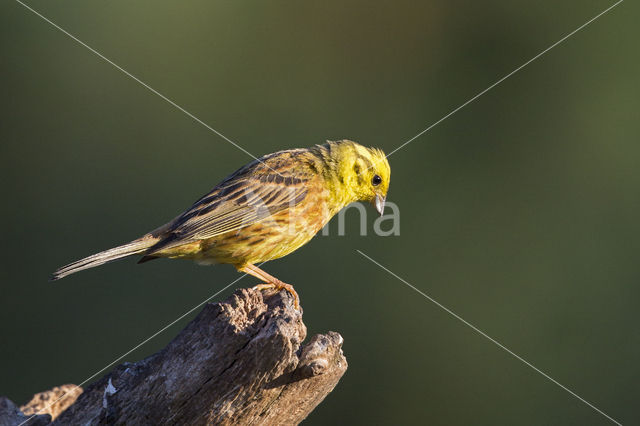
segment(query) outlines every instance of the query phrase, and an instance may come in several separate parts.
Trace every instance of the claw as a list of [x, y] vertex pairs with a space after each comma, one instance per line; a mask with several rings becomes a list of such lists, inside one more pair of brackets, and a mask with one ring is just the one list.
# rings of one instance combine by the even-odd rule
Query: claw
[[292, 295], [294, 299], [294, 306], [296, 310], [299, 310], [300, 305], [299, 301], [299, 297], [292, 285], [281, 282], [277, 283], [265, 283], [254, 286], [253, 289], [256, 290], [275, 289], [279, 291], [284, 289]]
[[295, 309], [299, 310], [300, 306], [299, 297], [292, 285], [285, 283], [278, 279], [270, 275], [256, 266], [250, 263], [246, 264], [241, 266], [236, 266], [239, 271], [241, 271], [267, 282], [259, 285], [252, 287], [257, 290], [270, 289], [275, 289], [279, 291], [283, 289], [290, 293], [293, 296]]

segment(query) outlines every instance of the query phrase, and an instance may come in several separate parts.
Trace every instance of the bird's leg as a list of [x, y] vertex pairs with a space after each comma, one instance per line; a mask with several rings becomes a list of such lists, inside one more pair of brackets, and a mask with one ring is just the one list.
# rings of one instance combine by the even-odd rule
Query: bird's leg
[[299, 297], [292, 285], [283, 282], [267, 273], [251, 263], [247, 263], [247, 264], [237, 269], [240, 271], [246, 273], [266, 282], [266, 283], [255, 286], [254, 289], [259, 290], [275, 288], [277, 290], [281, 290], [283, 289], [287, 291], [293, 296], [295, 308], [299, 309]]

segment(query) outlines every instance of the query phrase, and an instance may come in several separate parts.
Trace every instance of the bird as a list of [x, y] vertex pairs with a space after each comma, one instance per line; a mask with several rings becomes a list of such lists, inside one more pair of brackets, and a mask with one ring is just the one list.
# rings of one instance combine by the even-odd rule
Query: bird
[[369, 148], [347, 139], [304, 148], [290, 149], [268, 154], [247, 164], [228, 176], [184, 212], [168, 223], [130, 242], [87, 257], [57, 269], [50, 278], [54, 281], [77, 272], [135, 255], [142, 256], [138, 264], [159, 258], [189, 259], [201, 264], [231, 264], [240, 272], [254, 276], [263, 282], [254, 289], [287, 290], [298, 308], [300, 299], [293, 286], [284, 282], [262, 270], [256, 265], [288, 255], [310, 241], [329, 221], [333, 216], [350, 203], [358, 201], [371, 202], [382, 216], [390, 181], [390, 167], [384, 152], [377, 148]]

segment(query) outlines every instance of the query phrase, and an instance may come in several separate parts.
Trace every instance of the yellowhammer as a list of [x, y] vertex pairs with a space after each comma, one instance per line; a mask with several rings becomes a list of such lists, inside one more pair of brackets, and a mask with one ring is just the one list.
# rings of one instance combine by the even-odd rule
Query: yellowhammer
[[234, 265], [237, 270], [254, 276], [265, 282], [259, 288], [285, 289], [293, 295], [297, 307], [299, 298], [292, 286], [283, 282], [260, 269], [254, 264], [282, 257], [294, 251], [309, 241], [342, 208], [354, 201], [370, 201], [382, 215], [390, 178], [390, 167], [384, 154], [380, 149], [368, 148], [349, 140], [342, 140], [308, 148], [287, 150], [269, 154], [244, 166], [226, 178], [210, 192], [198, 200], [185, 212], [167, 224], [129, 243], [93, 255], [60, 268], [53, 274], [52, 279], [56, 280], [76, 272], [132, 255], [142, 255], [140, 262], [162, 257], [192, 259], [200, 263], [225, 263]]

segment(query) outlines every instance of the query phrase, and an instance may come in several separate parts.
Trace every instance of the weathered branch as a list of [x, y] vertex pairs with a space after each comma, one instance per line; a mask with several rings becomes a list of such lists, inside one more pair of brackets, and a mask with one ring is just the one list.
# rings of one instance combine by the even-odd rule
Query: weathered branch
[[[342, 337], [334, 332], [315, 336], [304, 346], [300, 346], [306, 335], [306, 328], [302, 321], [302, 313], [294, 308], [290, 294], [243, 289], [237, 291], [225, 302], [206, 305], [197, 317], [190, 323], [161, 351], [139, 362], [122, 364], [86, 389], [57, 419], [54, 411], [54, 424], [210, 424], [254, 424], [283, 425], [300, 423], [332, 391], [346, 370], [347, 362], [341, 351]], [[0, 398], [0, 424], [15, 424], [24, 420], [23, 413], [16, 413], [9, 400]], [[31, 413], [39, 409], [39, 403], [33, 401], [22, 409]], [[41, 415], [34, 419], [39, 424], [48, 424], [49, 416]]]

